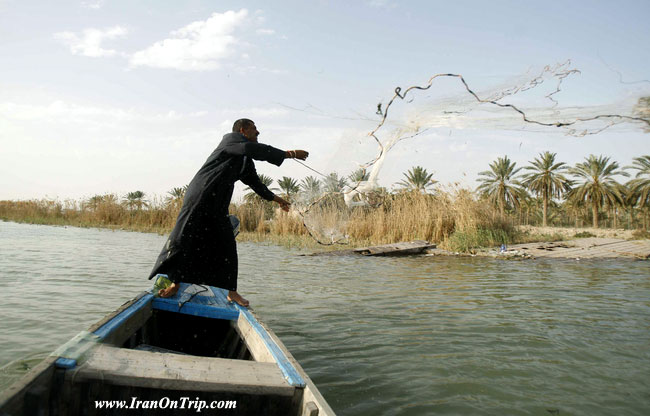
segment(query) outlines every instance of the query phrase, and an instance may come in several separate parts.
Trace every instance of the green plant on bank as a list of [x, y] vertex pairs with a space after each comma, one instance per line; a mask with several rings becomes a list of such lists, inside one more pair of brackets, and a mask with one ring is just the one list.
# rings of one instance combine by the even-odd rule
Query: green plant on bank
[[124, 203], [128, 208], [132, 210], [134, 209], [139, 210], [143, 208], [148, 206], [148, 202], [145, 198], [145, 193], [141, 191], [135, 191], [127, 193], [125, 198]]
[[429, 187], [433, 186], [438, 182], [432, 179], [434, 173], [428, 173], [426, 169], [420, 166], [415, 166], [404, 173], [405, 179], [399, 182], [398, 185], [403, 188], [409, 190], [416, 190], [423, 193], [427, 191]]
[[464, 253], [471, 252], [477, 248], [498, 246], [502, 244], [510, 244], [512, 241], [512, 237], [507, 230], [501, 229], [488, 229], [478, 228], [473, 230], [463, 231], [456, 231], [444, 242], [446, 243], [442, 246], [451, 251]]
[[635, 239], [650, 239], [650, 231], [644, 230], [636, 230], [632, 233], [632, 237]]
[[283, 192], [287, 199], [290, 201], [294, 200], [295, 195], [299, 192], [300, 188], [297, 181], [295, 179], [285, 176], [283, 176], [281, 180], [278, 181], [278, 185]]
[[342, 192], [346, 185], [347, 185], [347, 181], [345, 177], [340, 177], [336, 172], [332, 172], [324, 178], [323, 182], [324, 186], [324, 190], [327, 192], [334, 193]]
[[320, 196], [321, 192], [321, 181], [317, 178], [313, 176], [308, 176], [301, 180], [300, 186], [300, 193], [303, 200], [305, 204], [309, 204], [316, 200]]
[[[566, 238], [559, 234], [539, 234], [517, 231], [517, 225], [547, 223], [556, 225], [580, 227], [593, 221], [606, 220], [599, 225], [616, 227], [620, 220], [627, 229], [646, 228], [650, 222], [649, 184], [650, 180], [650, 156], [637, 157], [629, 168], [637, 171], [636, 176], [623, 186], [611, 177], [623, 173], [617, 164], [602, 156], [590, 156], [570, 170], [579, 180], [577, 186], [569, 194], [554, 193], [553, 186], [566, 189], [556, 176], [555, 186], [543, 179], [549, 173], [565, 172], [563, 164], [555, 162], [555, 154], [544, 152], [526, 168], [523, 182], [538, 198], [532, 197], [523, 189], [516, 176], [519, 169], [506, 157], [499, 158], [490, 165], [490, 171], [481, 172], [480, 185], [476, 192], [456, 186], [438, 187], [433, 194], [422, 192], [423, 187], [415, 186], [390, 192], [383, 187], [362, 196], [366, 205], [349, 208], [345, 205], [341, 191], [348, 180], [366, 178], [367, 173], [360, 170], [345, 178], [333, 173], [325, 180], [307, 176], [298, 184], [296, 180], [286, 177], [281, 180], [284, 191], [296, 200], [296, 205], [320, 201], [310, 209], [326, 232], [330, 226], [343, 235], [348, 235], [350, 246], [381, 244], [424, 239], [456, 251], [472, 251], [478, 248], [537, 241], [557, 241]], [[130, 192], [123, 202], [116, 194], [97, 194], [81, 201], [65, 200], [0, 201], [0, 219], [41, 224], [68, 225], [167, 233], [174, 227], [186, 188], [172, 188], [165, 198], [146, 198], [143, 191]], [[241, 219], [242, 239], [256, 239], [321, 250], [325, 248], [311, 239], [300, 214], [281, 212], [274, 203], [264, 200], [250, 191], [241, 203], [231, 204], [230, 211]], [[413, 167], [408, 173], [431, 181], [430, 174], [424, 169]], [[260, 174], [261, 181], [271, 188], [274, 179]], [[593, 236], [589, 231], [576, 232], [574, 238]], [[635, 238], [647, 238], [647, 231], [636, 231]], [[544, 188], [550, 196], [544, 207]], [[594, 199], [598, 206], [594, 216]], [[412, 183], [425, 183], [414, 179]]]
[[562, 174], [568, 169], [564, 162], [555, 162], [556, 154], [547, 151], [539, 154], [539, 157], [529, 162], [531, 166], [527, 166], [524, 168], [530, 172], [522, 176], [522, 184], [537, 195], [542, 197], [543, 206], [542, 207], [543, 216], [542, 221], [542, 226], [547, 227], [548, 209], [549, 201], [553, 198], [560, 198], [571, 189], [572, 181]]
[[363, 168], [359, 168], [349, 175], [348, 178], [353, 187], [354, 186], [360, 182], [369, 180], [370, 173], [366, 171], [367, 170]]
[[481, 183], [477, 189], [481, 195], [494, 205], [498, 207], [500, 215], [505, 216], [505, 209], [518, 209], [522, 198], [525, 192], [520, 182], [514, 177], [522, 168], [515, 168], [516, 163], [510, 161], [507, 155], [499, 158], [490, 164], [490, 170], [479, 172], [479, 176], [482, 176], [477, 180]]
[[189, 185], [186, 185], [182, 187], [176, 187], [171, 190], [167, 193], [166, 202], [169, 205], [180, 208], [182, 205], [187, 189]]
[[629, 166], [628, 168], [637, 170], [635, 177], [629, 181], [627, 185], [631, 192], [635, 197], [633, 202], [638, 206], [642, 208], [650, 206], [650, 155], [644, 155], [646, 156], [638, 157], [633, 159], [633, 165]]
[[609, 157], [590, 155], [584, 162], [578, 163], [568, 171], [578, 178], [577, 186], [567, 194], [568, 198], [575, 201], [582, 201], [591, 206], [593, 219], [593, 228], [599, 228], [599, 220], [598, 215], [603, 206], [614, 206], [623, 204], [624, 194], [624, 187], [612, 177], [616, 175], [629, 176], [624, 170], [619, 169], [618, 163], [614, 161], [611, 162]]
[[581, 232], [575, 233], [573, 237], [576, 238], [586, 238], [595, 237], [597, 236], [587, 231], [583, 231]]
[[[245, 187], [244, 191], [248, 191], [244, 196], [244, 200], [247, 202], [263, 201], [263, 199], [249, 187]], [[271, 187], [274, 181], [271, 177], [263, 174], [259, 174], [260, 181], [268, 188], [273, 192], [277, 191], [279, 189]]]

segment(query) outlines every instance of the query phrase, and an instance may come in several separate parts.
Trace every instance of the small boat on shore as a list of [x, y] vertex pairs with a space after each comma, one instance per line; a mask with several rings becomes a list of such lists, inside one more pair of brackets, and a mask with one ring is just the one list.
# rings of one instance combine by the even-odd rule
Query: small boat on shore
[[0, 395], [0, 415], [52, 415], [161, 414], [168, 415], [191, 414], [265, 415], [328, 416], [335, 414], [311, 380], [275, 334], [248, 309], [227, 301], [225, 291], [214, 287], [182, 284], [180, 290], [171, 298], [154, 297], [151, 292], [144, 292], [69, 341]]

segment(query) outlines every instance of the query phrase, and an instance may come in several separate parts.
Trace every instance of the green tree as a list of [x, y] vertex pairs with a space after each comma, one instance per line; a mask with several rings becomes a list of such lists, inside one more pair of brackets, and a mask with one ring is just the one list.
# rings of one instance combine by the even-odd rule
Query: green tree
[[635, 178], [629, 181], [628, 185], [631, 191], [637, 194], [638, 197], [636, 201], [638, 206], [642, 208], [650, 205], [650, 155], [647, 155], [639, 157], [633, 159], [633, 164], [627, 168], [638, 170], [637, 171]]
[[301, 180], [300, 187], [303, 194], [307, 202], [310, 203], [314, 201], [320, 195], [322, 191], [321, 189], [322, 185], [319, 179], [313, 176], [308, 176]]
[[295, 179], [289, 177], [283, 176], [281, 180], [278, 181], [278, 184], [281, 190], [282, 190], [289, 200], [292, 200], [294, 195], [297, 194], [300, 189], [298, 183]]
[[545, 228], [547, 226], [548, 210], [548, 206], [550, 198], [561, 198], [563, 194], [567, 192], [571, 189], [572, 181], [562, 174], [566, 172], [568, 168], [564, 162], [555, 162], [556, 154], [546, 151], [530, 162], [531, 166], [526, 166], [525, 169], [531, 172], [522, 175], [522, 185], [536, 194], [539, 199], [540, 195], [542, 199], [542, 223]]
[[104, 200], [104, 196], [102, 195], [98, 195], [98, 194], [91, 197], [85, 202], [84, 206], [89, 208], [90, 210], [95, 211]]
[[407, 173], [404, 173], [405, 179], [399, 182], [397, 184], [406, 189], [412, 190], [416, 190], [422, 192], [426, 192], [427, 188], [431, 187], [438, 182], [432, 179], [433, 173], [428, 173], [426, 169], [420, 166], [416, 166], [410, 169], [409, 169]]
[[188, 186], [186, 185], [182, 187], [175, 187], [171, 189], [173, 190], [168, 191], [166, 201], [168, 205], [181, 206]]
[[568, 198], [577, 201], [582, 201], [591, 206], [593, 221], [593, 227], [598, 229], [599, 225], [598, 217], [599, 211], [603, 206], [612, 206], [623, 203], [624, 193], [622, 185], [613, 178], [616, 175], [629, 176], [624, 170], [620, 169], [618, 163], [614, 161], [610, 162], [610, 157], [598, 156], [592, 155], [586, 158], [584, 162], [578, 163], [574, 167], [569, 169], [569, 173], [577, 178], [578, 186], [573, 189], [567, 194]]
[[141, 191], [128, 192], [126, 196], [124, 202], [129, 209], [134, 209], [139, 210], [149, 205], [145, 198], [145, 193]]
[[341, 192], [347, 184], [347, 180], [343, 177], [339, 177], [336, 172], [331, 172], [324, 180], [324, 187], [326, 192], [336, 193]]
[[366, 181], [369, 179], [370, 173], [366, 171], [367, 170], [363, 168], [359, 168], [349, 175], [348, 178], [350, 182], [353, 186], [359, 183], [360, 182]]
[[499, 208], [502, 217], [505, 213], [507, 207], [519, 208], [521, 198], [525, 193], [515, 176], [522, 168], [516, 168], [516, 163], [511, 161], [507, 156], [500, 157], [490, 164], [490, 170], [479, 172], [479, 176], [483, 176], [477, 180], [481, 183], [476, 190], [484, 197]]
[[647, 228], [647, 223], [646, 219], [648, 211], [650, 207], [650, 155], [645, 155], [633, 159], [633, 165], [628, 167], [629, 168], [637, 170], [635, 177], [627, 183], [628, 191], [627, 197], [628, 207], [630, 214], [630, 224], [632, 223], [633, 217], [632, 211], [635, 206], [641, 209], [644, 213], [644, 228]]
[[[247, 202], [257, 202], [262, 201], [262, 198], [257, 194], [249, 187], [245, 187], [244, 191], [251, 191], [244, 195], [244, 200]], [[263, 174], [259, 174], [260, 181], [268, 188], [273, 192], [278, 191], [278, 188], [270, 188], [273, 182], [272, 178], [268, 176]]]

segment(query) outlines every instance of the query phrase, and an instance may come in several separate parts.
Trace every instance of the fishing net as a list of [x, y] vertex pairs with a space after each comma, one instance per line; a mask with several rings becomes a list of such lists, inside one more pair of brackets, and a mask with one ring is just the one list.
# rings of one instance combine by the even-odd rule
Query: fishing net
[[569, 61], [552, 66], [548, 65], [536, 72], [530, 72], [502, 85], [475, 91], [461, 74], [443, 73], [433, 75], [426, 83], [405, 88], [397, 87], [387, 101], [376, 105], [377, 125], [361, 140], [349, 140], [359, 144], [349, 152], [349, 159], [359, 161], [349, 165], [356, 173], [345, 178], [312, 170], [318, 175], [321, 186], [303, 194], [295, 204], [310, 235], [322, 245], [345, 244], [349, 241], [347, 226], [355, 210], [382, 205], [382, 194], [387, 193], [378, 185], [378, 176], [391, 149], [400, 141], [418, 138], [424, 140], [429, 137], [461, 129], [536, 131], [559, 130], [567, 135], [581, 137], [597, 134], [614, 127], [649, 130], [650, 126], [647, 107], [642, 105], [644, 99], [637, 95], [620, 102], [598, 105], [582, 105], [564, 106], [560, 105], [563, 82], [581, 73]]

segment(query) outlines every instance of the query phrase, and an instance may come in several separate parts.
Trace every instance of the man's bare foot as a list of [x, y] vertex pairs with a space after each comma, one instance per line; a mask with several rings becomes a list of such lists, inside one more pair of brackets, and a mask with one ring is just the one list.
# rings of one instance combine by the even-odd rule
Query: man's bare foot
[[180, 287], [180, 284], [176, 283], [172, 283], [172, 285], [165, 289], [160, 289], [158, 293], [158, 297], [166, 298], [174, 296], [178, 291]]
[[227, 298], [228, 301], [235, 302], [242, 306], [247, 307], [249, 306], [249, 301], [244, 298], [236, 291], [229, 291]]

